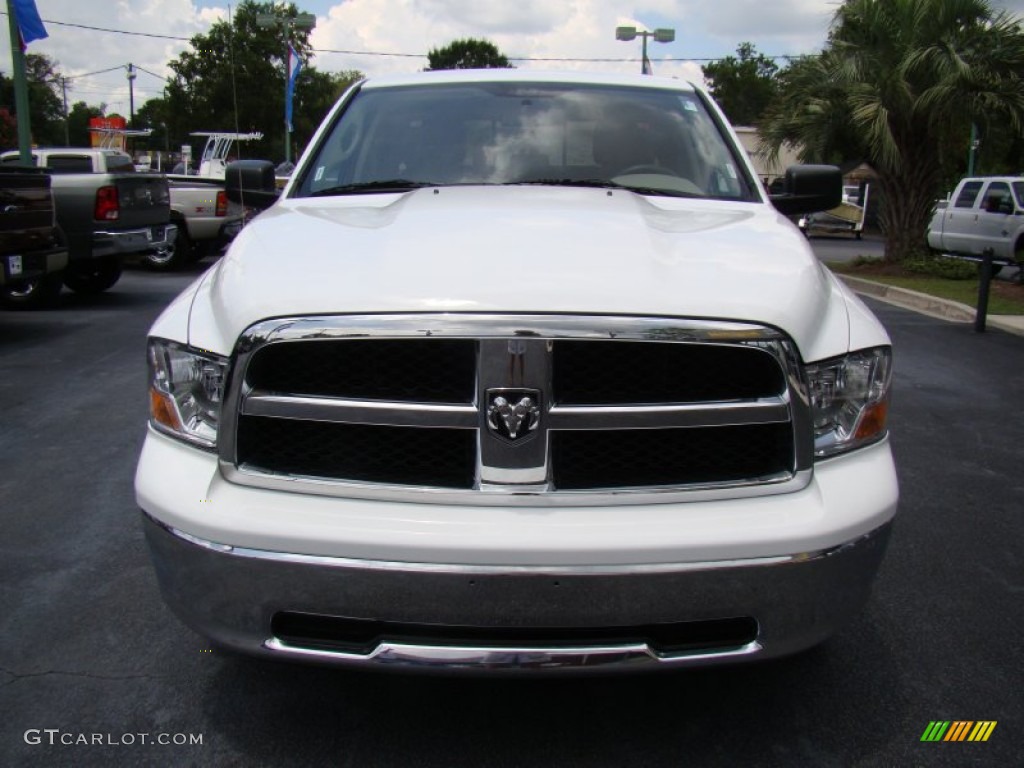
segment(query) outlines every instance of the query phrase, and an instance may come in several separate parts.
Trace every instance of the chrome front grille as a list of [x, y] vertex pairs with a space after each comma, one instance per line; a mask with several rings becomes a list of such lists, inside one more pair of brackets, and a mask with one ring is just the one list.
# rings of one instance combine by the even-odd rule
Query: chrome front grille
[[221, 469], [230, 480], [243, 484], [332, 495], [478, 504], [588, 504], [646, 502], [787, 492], [805, 486], [811, 469], [811, 433], [800, 367], [790, 343], [775, 329], [737, 323], [593, 316], [436, 315], [330, 316], [266, 321], [247, 330], [237, 347], [225, 400], [220, 446]]

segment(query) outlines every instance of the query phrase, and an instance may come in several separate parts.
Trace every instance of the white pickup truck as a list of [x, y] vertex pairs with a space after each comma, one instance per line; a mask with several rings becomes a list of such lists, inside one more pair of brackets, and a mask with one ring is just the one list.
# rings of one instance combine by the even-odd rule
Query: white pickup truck
[[156, 249], [146, 254], [145, 263], [158, 271], [175, 269], [219, 250], [238, 234], [244, 223], [244, 208], [227, 200], [223, 180], [168, 175], [171, 209], [171, 221], [177, 224], [177, 237], [171, 247]]
[[784, 193], [769, 197], [721, 112], [701, 88], [670, 78], [468, 69], [364, 80], [349, 90], [325, 119], [278, 199], [271, 164], [248, 160], [228, 166], [228, 195], [266, 209], [238, 235], [223, 258], [174, 301], [152, 327], [148, 343], [150, 423], [136, 471], [135, 492], [164, 598], [181, 619], [221, 646], [268, 657], [362, 666], [527, 672], [699, 665], [780, 656], [814, 645], [858, 614], [883, 555], [899, 492], [886, 428], [892, 355], [886, 332], [861, 301], [819, 263], [787, 215], [832, 208], [840, 201], [840, 171], [827, 165], [790, 168]]
[[996, 260], [1003, 262], [1024, 262], [1024, 177], [969, 177], [961, 180], [948, 201], [937, 206], [927, 232], [927, 245], [935, 251], [969, 257], [981, 257], [989, 248]]

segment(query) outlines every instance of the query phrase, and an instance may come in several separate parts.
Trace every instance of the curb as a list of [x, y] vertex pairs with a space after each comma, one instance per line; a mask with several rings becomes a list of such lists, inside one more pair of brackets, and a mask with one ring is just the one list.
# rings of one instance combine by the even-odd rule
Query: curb
[[[962, 303], [939, 298], [912, 290], [872, 281], [861, 278], [839, 274], [839, 278], [857, 293], [862, 294], [931, 316], [953, 322], [974, 323], [977, 311], [972, 307]], [[1024, 336], [1024, 316], [998, 315], [989, 315], [986, 319], [986, 327], [998, 329], [1012, 334]]]

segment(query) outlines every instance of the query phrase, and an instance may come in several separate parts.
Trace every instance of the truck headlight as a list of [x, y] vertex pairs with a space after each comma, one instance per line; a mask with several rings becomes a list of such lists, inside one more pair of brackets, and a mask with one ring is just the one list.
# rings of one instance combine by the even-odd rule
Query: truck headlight
[[184, 345], [160, 339], [150, 339], [148, 349], [150, 384], [150, 419], [153, 426], [159, 430], [206, 448], [215, 448], [224, 378], [228, 362], [226, 358], [206, 352], [201, 353]]
[[891, 377], [891, 348], [881, 347], [851, 353], [842, 357], [806, 366], [813, 419], [815, 456], [819, 458], [829, 456], [859, 447], [881, 439], [887, 432], [887, 417]]

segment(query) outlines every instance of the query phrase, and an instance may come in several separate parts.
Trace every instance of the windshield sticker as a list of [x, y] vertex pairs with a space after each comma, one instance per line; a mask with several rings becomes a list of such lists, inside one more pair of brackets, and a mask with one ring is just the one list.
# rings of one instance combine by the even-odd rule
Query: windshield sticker
[[725, 167], [727, 172], [732, 179], [736, 179], [738, 178], [736, 169], [731, 163], [727, 163]]
[[325, 170], [325, 166], [318, 166], [315, 176], [314, 180], [318, 182], [322, 180]]
[[692, 99], [687, 98], [682, 100], [682, 105], [684, 110], [692, 112], [698, 112], [698, 108]]

